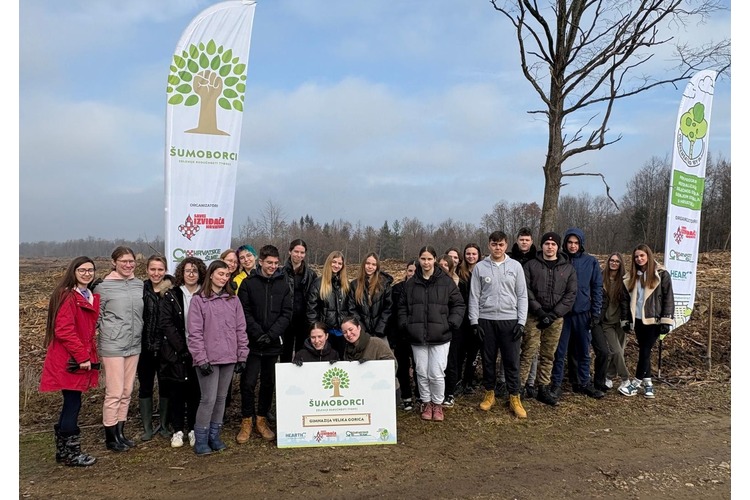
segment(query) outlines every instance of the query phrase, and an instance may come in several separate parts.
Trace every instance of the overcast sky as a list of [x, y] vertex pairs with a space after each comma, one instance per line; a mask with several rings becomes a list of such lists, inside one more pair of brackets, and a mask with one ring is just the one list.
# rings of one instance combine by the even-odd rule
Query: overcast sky
[[[519, 69], [518, 53], [508, 21], [485, 1], [449, 1], [353, 2], [349, 0], [259, 0], [256, 10], [251, 44], [233, 232], [249, 217], [256, 219], [269, 200], [283, 209], [289, 222], [309, 213], [318, 223], [341, 219], [376, 227], [406, 216], [437, 224], [449, 218], [477, 224], [497, 201], [542, 203], [546, 124], [526, 112], [541, 106]], [[164, 235], [164, 139], [168, 66], [180, 34], [194, 16], [213, 2], [193, 0], [24, 0], [19, 5], [19, 234], [21, 242], [86, 238], [152, 238]], [[604, 173], [617, 200], [624, 194], [626, 181], [651, 158], [670, 156], [676, 116], [684, 84], [677, 89], [666, 88], [621, 102], [610, 122], [610, 139], [622, 134], [622, 141], [599, 152], [576, 157], [565, 167]], [[709, 151], [730, 161], [730, 82], [719, 80], [714, 97]], [[679, 38], [693, 42], [728, 37], [731, 23], [728, 12], [714, 17], [709, 24], [676, 33]], [[600, 180], [572, 177], [562, 194], [605, 194]], [[673, 64], [666, 51], [658, 62], [665, 67]]]

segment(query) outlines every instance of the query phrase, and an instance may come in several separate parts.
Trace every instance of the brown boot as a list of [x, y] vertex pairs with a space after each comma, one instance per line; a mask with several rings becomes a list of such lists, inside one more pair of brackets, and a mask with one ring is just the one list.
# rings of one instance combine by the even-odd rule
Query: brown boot
[[483, 401], [479, 404], [480, 409], [488, 412], [495, 403], [495, 399], [494, 390], [487, 390], [484, 397]]
[[523, 407], [520, 399], [520, 395], [509, 395], [509, 404], [510, 408], [513, 412], [517, 418], [523, 418], [523, 419], [527, 418], [527, 413]]
[[268, 426], [266, 417], [257, 416], [256, 418], [255, 431], [259, 434], [265, 439], [270, 441], [275, 438], [275, 434]]
[[252, 430], [252, 417], [246, 417], [248, 418], [243, 418], [241, 424], [241, 428], [239, 432], [236, 437], [236, 441], [240, 444], [244, 444], [249, 440]]

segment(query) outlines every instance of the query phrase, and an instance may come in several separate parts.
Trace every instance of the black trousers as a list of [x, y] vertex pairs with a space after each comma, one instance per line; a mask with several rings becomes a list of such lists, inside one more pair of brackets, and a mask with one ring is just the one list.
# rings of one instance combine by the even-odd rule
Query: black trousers
[[[275, 366], [278, 356], [274, 355], [262, 355], [262, 356], [250, 354], [247, 360], [246, 369], [241, 375], [240, 381], [241, 401], [241, 413], [243, 418], [254, 417], [257, 415], [265, 417], [268, 413], [272, 403], [275, 384]], [[255, 389], [260, 378], [260, 386], [258, 396], [257, 412], [256, 414]]]
[[484, 340], [482, 346], [483, 376], [483, 385], [486, 391], [494, 391], [496, 383], [496, 366], [497, 354], [499, 349], [505, 376], [507, 389], [510, 395], [520, 395], [519, 369], [520, 359], [521, 339], [513, 342], [513, 330], [518, 320], [488, 320], [480, 318], [479, 325], [484, 331]]
[[634, 328], [639, 348], [639, 353], [635, 376], [639, 380], [652, 377], [651, 364], [651, 353], [654, 346], [660, 335], [660, 327], [658, 324], [654, 325], [644, 325], [641, 320], [636, 319]]
[[196, 371], [191, 367], [187, 371], [188, 380], [184, 382], [179, 382], [171, 381], [167, 384], [169, 388], [169, 418], [174, 432], [182, 431], [184, 434], [194, 429], [197, 411], [200, 403], [201, 392]]

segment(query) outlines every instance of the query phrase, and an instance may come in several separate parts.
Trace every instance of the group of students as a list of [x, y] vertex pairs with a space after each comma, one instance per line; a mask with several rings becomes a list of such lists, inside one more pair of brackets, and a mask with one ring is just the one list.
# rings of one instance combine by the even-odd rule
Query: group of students
[[[382, 269], [378, 254], [368, 253], [350, 281], [344, 255], [338, 251], [329, 253], [319, 275], [304, 262], [308, 246], [301, 238], [291, 241], [285, 265], [276, 246], [264, 245], [258, 253], [250, 244], [226, 251], [208, 265], [196, 256], [183, 259], [170, 277], [164, 256], [149, 256], [145, 282], [135, 276], [136, 258], [130, 247], [116, 247], [111, 256], [112, 271], [98, 280], [93, 259], [80, 256], [71, 262], [50, 298], [45, 339], [47, 351], [39, 390], [62, 392], [63, 404], [55, 431], [57, 461], [72, 466], [91, 466], [97, 459], [81, 451], [78, 421], [82, 392], [98, 385], [98, 369], [105, 369], [105, 393], [102, 418], [107, 449], [121, 453], [136, 445], [123, 434], [136, 375], [139, 379], [139, 399], [144, 442], [158, 433], [179, 448], [186, 438], [199, 456], [227, 448], [221, 437], [234, 374], [239, 374], [242, 420], [236, 442], [245, 444], [253, 433], [271, 441], [276, 437], [269, 423], [275, 385], [275, 363], [319, 361], [393, 359], [396, 369], [396, 399], [405, 411], [413, 409], [415, 399], [422, 419], [441, 422], [459, 394], [473, 391], [477, 359], [481, 357], [484, 397], [479, 407], [488, 412], [505, 389], [511, 410], [518, 418], [527, 418], [521, 397], [533, 397], [552, 406], [559, 402], [566, 355], [572, 389], [598, 399], [619, 376], [621, 394], [655, 397], [651, 375], [650, 353], [658, 337], [666, 335], [675, 321], [670, 275], [656, 262], [648, 245], [636, 246], [629, 275], [619, 252], [609, 256], [604, 277], [595, 258], [584, 252], [582, 232], [574, 228], [566, 232], [563, 241], [557, 233], [545, 233], [537, 253], [529, 229], [523, 228], [507, 256], [508, 237], [501, 230], [490, 234], [486, 259], [477, 243], [466, 244], [462, 255], [453, 247], [439, 257], [433, 246], [421, 247], [417, 259], [407, 263], [405, 279], [397, 283]], [[639, 344], [639, 357], [635, 377], [630, 378], [623, 352], [632, 325]], [[160, 424], [155, 428], [152, 422], [154, 379], [158, 379]], [[595, 353], [595, 374], [589, 374], [591, 345]]]

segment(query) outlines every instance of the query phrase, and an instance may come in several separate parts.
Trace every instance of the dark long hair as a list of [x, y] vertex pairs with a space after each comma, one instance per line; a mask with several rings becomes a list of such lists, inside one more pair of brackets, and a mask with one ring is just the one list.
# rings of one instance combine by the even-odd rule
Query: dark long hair
[[55, 323], [57, 315], [62, 304], [66, 297], [77, 287], [76, 270], [85, 263], [90, 263], [96, 268], [94, 261], [90, 258], [86, 256], [80, 256], [71, 261], [63, 276], [54, 289], [51, 295], [48, 308], [44, 345], [45, 348], [48, 347], [54, 337]]
[[469, 243], [465, 245], [464, 250], [461, 261], [458, 267], [457, 272], [461, 281], [468, 282], [472, 272], [473, 268], [465, 259], [465, 253], [468, 248], [473, 248], [477, 250], [478, 254], [478, 263], [482, 258], [482, 253], [481, 249], [477, 243]]
[[[603, 284], [604, 289], [606, 293], [610, 304], [618, 302], [624, 287], [625, 265], [622, 254], [618, 252], [613, 252], [607, 257], [605, 278]], [[609, 260], [613, 257], [617, 257], [620, 261], [620, 265], [615, 274], [614, 280], [611, 279], [611, 271], [609, 268]]]
[[[355, 302], [363, 306], [366, 298], [371, 306], [374, 296], [385, 288], [385, 283], [380, 274], [381, 262], [377, 253], [369, 252], [360, 264], [357, 280], [357, 287], [355, 291]], [[365, 262], [372, 256], [376, 261], [376, 269], [372, 277], [368, 280], [365, 268]], [[364, 294], [366, 289], [367, 295]]]
[[[213, 289], [212, 288], [211, 277], [214, 272], [219, 269], [228, 269], [228, 264], [221, 260], [214, 260], [208, 267], [206, 274], [206, 278], [202, 285], [200, 293], [203, 297], [208, 298], [214, 295]], [[230, 285], [232, 279], [230, 278], [219, 293], [226, 292], [228, 295], [227, 299], [234, 297], [234, 292]]]
[[[627, 288], [632, 293], [636, 287], [636, 283], [640, 280], [642, 284], [645, 288], [655, 288], [658, 281], [656, 274], [656, 263], [653, 252], [649, 246], [645, 244], [639, 244], [633, 251], [631, 255], [631, 269]], [[641, 269], [635, 262], [635, 253], [639, 250], [647, 254], [647, 260], [645, 268]]]

